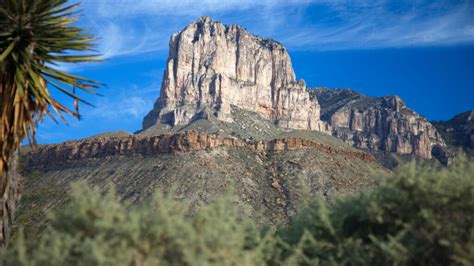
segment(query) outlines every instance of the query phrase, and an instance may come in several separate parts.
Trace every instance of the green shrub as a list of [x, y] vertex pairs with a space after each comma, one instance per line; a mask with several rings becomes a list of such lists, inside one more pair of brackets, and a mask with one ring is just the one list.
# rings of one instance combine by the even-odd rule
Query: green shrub
[[225, 199], [221, 199], [207, 207], [203, 207], [193, 216], [187, 215], [189, 205], [164, 197], [160, 194], [155, 194], [152, 200], [141, 207], [131, 208], [118, 200], [113, 189], [103, 195], [96, 189], [91, 189], [81, 183], [73, 186], [70, 207], [55, 211], [50, 218], [50, 227], [38, 241], [26, 241], [20, 233], [18, 239], [3, 257], [3, 264], [8, 265], [177, 265], [251, 265], [263, 263], [260, 234], [252, 222], [239, 219]]
[[189, 205], [157, 194], [147, 203], [139, 207], [131, 207], [120, 201], [113, 191], [103, 194], [82, 184], [73, 185], [69, 207], [57, 210], [51, 216], [48, 230], [37, 240], [26, 240], [20, 233], [15, 241], [0, 257], [1, 264], [6, 265], [451, 265], [474, 265], [474, 161], [461, 160], [450, 168], [442, 169], [407, 165], [383, 180], [375, 190], [332, 202], [312, 201], [296, 215], [288, 225], [277, 228], [258, 229], [254, 223], [239, 216], [228, 199], [224, 198], [198, 210], [194, 215], [189, 215]]
[[298, 214], [288, 227], [281, 229], [279, 233], [281, 240], [275, 249], [273, 263], [312, 265], [316, 264], [329, 265], [446, 265], [455, 264], [474, 265], [474, 162], [463, 159], [448, 169], [421, 167], [412, 164], [406, 165], [384, 180], [380, 186], [373, 191], [338, 200], [331, 205], [318, 201], [313, 203]]

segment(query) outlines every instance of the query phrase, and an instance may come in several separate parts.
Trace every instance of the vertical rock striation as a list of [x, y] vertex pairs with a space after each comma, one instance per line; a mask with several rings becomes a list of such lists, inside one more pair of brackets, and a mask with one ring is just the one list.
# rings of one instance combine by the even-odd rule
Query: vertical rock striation
[[296, 80], [289, 55], [283, 46], [275, 41], [258, 37], [235, 25], [227, 26], [206, 17], [202, 17], [171, 37], [167, 65], [163, 78], [160, 95], [152, 111], [143, 119], [143, 128], [145, 129], [156, 124], [167, 124], [172, 126], [186, 124], [194, 120], [214, 116], [223, 121], [232, 122], [231, 105], [242, 109], [256, 112], [283, 128], [306, 129], [328, 131], [328, 125], [320, 120], [320, 107], [316, 98], [310, 98], [303, 80]]

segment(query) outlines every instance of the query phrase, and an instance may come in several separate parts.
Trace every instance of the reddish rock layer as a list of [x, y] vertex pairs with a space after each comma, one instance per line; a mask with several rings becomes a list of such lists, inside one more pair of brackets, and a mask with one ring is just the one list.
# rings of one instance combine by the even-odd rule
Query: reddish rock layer
[[136, 155], [149, 156], [157, 154], [187, 152], [209, 149], [221, 146], [238, 147], [253, 149], [259, 152], [282, 152], [288, 150], [293, 150], [307, 148], [316, 149], [328, 153], [339, 154], [343, 156], [359, 158], [365, 160], [376, 161], [372, 155], [362, 152], [345, 149], [337, 148], [305, 139], [291, 138], [286, 138], [263, 141], [247, 142], [239, 139], [219, 137], [200, 132], [192, 131], [186, 131], [173, 134], [167, 134], [150, 137], [143, 137], [139, 136], [112, 138], [96, 138], [79, 141], [72, 141], [59, 144], [43, 146], [32, 151], [27, 155], [27, 166], [31, 168], [54, 163], [69, 162], [85, 159], [103, 157], [117, 155]]

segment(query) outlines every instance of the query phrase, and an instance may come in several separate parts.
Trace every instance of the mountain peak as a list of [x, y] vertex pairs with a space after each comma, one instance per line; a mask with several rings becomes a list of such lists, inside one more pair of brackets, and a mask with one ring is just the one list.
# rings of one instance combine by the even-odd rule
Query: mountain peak
[[212, 17], [207, 16], [203, 16], [199, 17], [196, 21], [196, 23], [210, 23], [215, 21], [211, 18]]
[[232, 24], [228, 25], [207, 16], [201, 16], [196, 20], [188, 25], [181, 31], [175, 34], [176, 35], [181, 33], [184, 31], [196, 31], [198, 36], [203, 30], [205, 28], [211, 29], [211, 31], [216, 28], [220, 28], [225, 29], [225, 32], [236, 32], [242, 35], [251, 36], [257, 40], [259, 44], [268, 48], [278, 49], [286, 50], [284, 46], [279, 42], [273, 39], [264, 37], [258, 36], [250, 32], [244, 27], [240, 25], [236, 24]]
[[382, 98], [383, 100], [383, 102], [386, 106], [395, 110], [398, 112], [402, 109], [406, 107], [406, 106], [403, 100], [398, 96], [396, 95], [392, 95], [394, 96], [386, 96]]
[[207, 27], [218, 24], [223, 25], [225, 25], [224, 24], [216, 20], [215, 20], [208, 16], [201, 16], [196, 20], [188, 25], [188, 27], [191, 26], [195, 25], [199, 28], [208, 26]]
[[327, 132], [329, 128], [319, 117], [319, 106], [316, 99], [311, 99], [303, 81], [297, 81], [290, 58], [285, 48], [278, 42], [253, 35], [240, 26], [233, 25], [227, 26], [208, 17], [202, 17], [171, 37], [170, 44], [170, 53], [159, 96], [152, 111], [146, 116], [143, 122], [144, 129], [157, 124], [166, 124], [172, 126], [188, 124], [197, 119], [201, 119], [209, 113], [219, 120], [226, 122], [234, 122], [231, 106], [258, 113], [263, 117], [274, 122], [278, 126], [284, 128], [317, 130]]

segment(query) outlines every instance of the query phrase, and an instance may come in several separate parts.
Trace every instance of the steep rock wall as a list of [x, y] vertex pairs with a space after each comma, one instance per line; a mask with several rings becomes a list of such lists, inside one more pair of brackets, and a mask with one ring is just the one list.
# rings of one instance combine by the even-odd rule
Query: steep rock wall
[[171, 37], [169, 48], [169, 56], [161, 87], [160, 95], [152, 110], [143, 120], [143, 129], [159, 124], [178, 125], [187, 124], [194, 120], [212, 115], [223, 121], [232, 122], [231, 104], [243, 109], [256, 112], [273, 121], [279, 126], [284, 128], [305, 129], [328, 131], [328, 125], [320, 120], [320, 108], [316, 98], [311, 99], [303, 80], [297, 81], [289, 56], [285, 48], [279, 42], [258, 37], [237, 25], [226, 26], [207, 17], [203, 17]]

